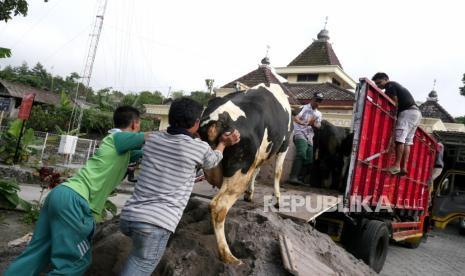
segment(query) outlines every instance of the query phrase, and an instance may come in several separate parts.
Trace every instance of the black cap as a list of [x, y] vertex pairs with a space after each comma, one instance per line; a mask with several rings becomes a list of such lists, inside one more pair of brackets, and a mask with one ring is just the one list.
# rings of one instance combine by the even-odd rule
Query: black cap
[[313, 99], [315, 99], [317, 101], [321, 102], [323, 99], [323, 94], [320, 92], [315, 92], [313, 95]]

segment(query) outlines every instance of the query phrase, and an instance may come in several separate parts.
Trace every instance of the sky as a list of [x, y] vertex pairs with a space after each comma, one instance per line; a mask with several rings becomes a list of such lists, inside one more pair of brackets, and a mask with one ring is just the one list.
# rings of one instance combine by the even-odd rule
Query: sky
[[[290, 0], [286, 1], [238, 0], [234, 1], [214, 0], [178, 0], [162, 1], [140, 0], [109, 0], [97, 51], [91, 83], [94, 90], [109, 87], [126, 93], [147, 90], [164, 92], [206, 90], [205, 79], [215, 79], [214, 87], [219, 87], [257, 68], [269, 45], [269, 57], [273, 67], [284, 67], [313, 42], [328, 16], [327, 29], [334, 49], [345, 71], [355, 80], [382, 71], [411, 91], [416, 101], [425, 101], [435, 79], [440, 104], [454, 116], [465, 116], [465, 97], [460, 96], [458, 88], [463, 85], [461, 81], [465, 70], [465, 17], [463, 13], [465, 5], [461, 0], [437, 1], [398, 1]], [[29, 0], [29, 11], [26, 17], [17, 16], [7, 23], [0, 23], [0, 46], [12, 49], [13, 54], [11, 58], [0, 60], [0, 67], [26, 62], [31, 66], [40, 61], [52, 74], [65, 76], [72, 72], [82, 73], [89, 46], [89, 35], [94, 24], [98, 0], [50, 0], [46, 3], [41, 0]]]

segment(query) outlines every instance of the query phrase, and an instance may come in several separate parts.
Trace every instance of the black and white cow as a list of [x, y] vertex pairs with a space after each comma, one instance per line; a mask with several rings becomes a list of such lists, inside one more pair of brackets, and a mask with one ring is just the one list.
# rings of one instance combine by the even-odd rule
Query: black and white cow
[[207, 180], [212, 184], [221, 188], [210, 204], [213, 228], [217, 239], [220, 257], [225, 263], [237, 264], [242, 263], [231, 252], [225, 238], [224, 229], [225, 219], [228, 211], [242, 193], [246, 192], [245, 199], [252, 200], [254, 180], [262, 163], [271, 157], [276, 156], [276, 160], [274, 184], [275, 194], [278, 203], [280, 198], [279, 183], [282, 173], [283, 164], [289, 145], [289, 138], [292, 132], [291, 113], [288, 97], [279, 85], [271, 83], [268, 87], [263, 84], [258, 85], [246, 91], [233, 93], [221, 98], [215, 98], [211, 100], [203, 114], [200, 125], [199, 133], [202, 139], [209, 142], [213, 146], [218, 143], [218, 139], [223, 132], [237, 129], [242, 137], [239, 143], [225, 149], [223, 159], [220, 165], [216, 168], [205, 172]]
[[315, 159], [311, 174], [311, 181], [312, 185], [344, 191], [350, 159], [350, 156], [352, 148], [353, 134], [349, 132], [349, 128], [338, 127], [323, 119], [320, 129], [315, 130], [314, 143], [314, 151]]

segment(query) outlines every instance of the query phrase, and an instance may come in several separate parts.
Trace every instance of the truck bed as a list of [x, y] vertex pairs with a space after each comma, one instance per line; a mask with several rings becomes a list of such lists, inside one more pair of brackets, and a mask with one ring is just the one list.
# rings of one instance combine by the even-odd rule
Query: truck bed
[[356, 102], [352, 129], [354, 133], [354, 138], [345, 196], [347, 207], [356, 200], [367, 202], [374, 207], [378, 205], [401, 210], [426, 211], [428, 202], [428, 181], [433, 167], [436, 151], [436, 141], [425, 131], [419, 127], [416, 132], [407, 167], [408, 175], [400, 177], [390, 174], [386, 169], [392, 166], [395, 160], [395, 137], [396, 105], [392, 100], [367, 79], [361, 79], [356, 92]]
[[[282, 184], [280, 189], [281, 193], [280, 209], [278, 213], [282, 216], [285, 217], [307, 222], [315, 220], [315, 218], [333, 208], [336, 208], [339, 203], [342, 203], [342, 194], [336, 191], [323, 189], [314, 188], [306, 186], [295, 186], [287, 184]], [[271, 184], [264, 184], [256, 183], [253, 202], [250, 203], [240, 200], [235, 204], [246, 207], [259, 208], [265, 208], [265, 199], [273, 199], [274, 189]], [[204, 198], [211, 199], [214, 197], [219, 190], [205, 181], [194, 184], [192, 195]], [[309, 208], [306, 206], [298, 206], [293, 209], [289, 206], [292, 200], [299, 200], [304, 197], [309, 203]], [[274, 203], [269, 204], [274, 205]]]

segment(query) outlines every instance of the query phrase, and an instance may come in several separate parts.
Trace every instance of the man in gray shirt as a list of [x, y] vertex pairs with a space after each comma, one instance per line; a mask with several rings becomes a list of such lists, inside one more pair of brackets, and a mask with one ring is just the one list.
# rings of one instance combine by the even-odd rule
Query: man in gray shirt
[[187, 98], [181, 98], [172, 103], [169, 112], [169, 127], [166, 132], [156, 132], [147, 138], [143, 151], [142, 168], [133, 195], [126, 203], [122, 211], [120, 225], [121, 231], [133, 240], [133, 248], [123, 268], [121, 275], [151, 275], [156, 266], [163, 255], [169, 236], [175, 231], [192, 191], [196, 175], [196, 168], [201, 167], [205, 169], [213, 168], [219, 164], [223, 157], [222, 153], [225, 147], [239, 143], [240, 135], [237, 130], [223, 134], [217, 147], [214, 151], [207, 143], [195, 138], [203, 108], [199, 103]]
[[295, 146], [296, 152], [288, 182], [292, 184], [300, 185], [304, 183], [299, 178], [304, 168], [309, 169], [313, 163], [313, 140], [314, 132], [313, 128], [320, 128], [322, 119], [322, 115], [320, 111], [317, 110], [319, 104], [323, 99], [323, 93], [315, 92], [312, 99], [308, 104], [304, 105], [301, 111], [294, 118], [294, 136], [293, 141]]

